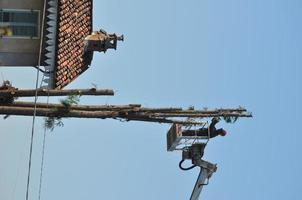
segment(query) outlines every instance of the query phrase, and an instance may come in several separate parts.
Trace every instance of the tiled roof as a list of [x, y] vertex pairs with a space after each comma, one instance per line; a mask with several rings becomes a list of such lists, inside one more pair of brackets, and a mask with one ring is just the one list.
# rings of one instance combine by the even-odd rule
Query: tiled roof
[[[54, 0], [49, 0], [47, 9], [46, 18], [44, 44], [44, 58], [45, 64], [50, 66], [49, 70], [51, 73], [49, 82], [50, 87], [53, 88], [61, 89], [72, 81], [87, 69], [91, 62], [93, 52], [85, 53], [83, 39], [92, 32], [92, 0], [59, 0], [57, 5]], [[50, 40], [55, 38], [55, 42]]]

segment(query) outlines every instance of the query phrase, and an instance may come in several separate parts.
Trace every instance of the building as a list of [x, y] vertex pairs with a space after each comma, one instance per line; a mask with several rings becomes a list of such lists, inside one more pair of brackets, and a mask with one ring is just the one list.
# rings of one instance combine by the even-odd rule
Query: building
[[[43, 66], [44, 75], [48, 77], [45, 81], [49, 88], [61, 89], [67, 85], [81, 74], [88, 69], [93, 57], [93, 51], [105, 51], [110, 48], [116, 48], [117, 39], [122, 41], [123, 37], [119, 37], [114, 34], [108, 34], [103, 31], [94, 33], [101, 35], [98, 42], [95, 41], [95, 37], [91, 37], [92, 31], [92, 18], [93, 0], [0, 0], [0, 66], [31, 66], [35, 67], [39, 66]], [[87, 50], [84, 44], [91, 44], [95, 45], [94, 50]], [[92, 43], [89, 38], [93, 38], [94, 42]]]
[[40, 40], [43, 6], [43, 1], [39, 0], [0, 0], [0, 27], [1, 31], [0, 46], [0, 65], [9, 66], [38, 66], [38, 60]]

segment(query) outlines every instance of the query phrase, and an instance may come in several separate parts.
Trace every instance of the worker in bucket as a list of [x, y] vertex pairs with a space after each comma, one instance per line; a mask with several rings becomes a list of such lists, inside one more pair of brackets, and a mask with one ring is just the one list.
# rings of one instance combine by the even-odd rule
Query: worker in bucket
[[202, 128], [195, 130], [183, 130], [183, 135], [194, 136], [199, 136], [207, 138], [213, 138], [219, 135], [221, 136], [225, 136], [227, 133], [224, 129], [220, 128], [221, 129], [216, 129], [215, 125], [219, 122], [219, 119], [215, 117], [216, 118], [213, 118], [209, 127], [207, 128]]

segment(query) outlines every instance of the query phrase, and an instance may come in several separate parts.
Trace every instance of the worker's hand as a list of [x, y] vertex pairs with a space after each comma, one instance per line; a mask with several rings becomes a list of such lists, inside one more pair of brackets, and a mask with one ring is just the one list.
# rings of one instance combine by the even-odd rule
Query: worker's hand
[[225, 130], [221, 128], [221, 129], [216, 130], [218, 131], [219, 135], [224, 136], [226, 136], [227, 133], [226, 130]]

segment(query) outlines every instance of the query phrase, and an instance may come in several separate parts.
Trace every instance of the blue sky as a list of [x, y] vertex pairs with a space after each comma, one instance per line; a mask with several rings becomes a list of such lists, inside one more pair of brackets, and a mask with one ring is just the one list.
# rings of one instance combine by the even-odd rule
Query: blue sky
[[[125, 42], [119, 45], [118, 50], [95, 55], [91, 68], [67, 88], [86, 88], [96, 84], [101, 88], [111, 88], [116, 90], [116, 97], [81, 97], [81, 104], [121, 104], [140, 103], [146, 106], [181, 106], [185, 108], [193, 105], [197, 108], [236, 107], [243, 106], [254, 113], [254, 119], [243, 119], [232, 125], [220, 123], [229, 133], [227, 137], [213, 139], [206, 148], [205, 159], [218, 165], [218, 170], [213, 176], [210, 183], [202, 193], [201, 199], [241, 200], [268, 199], [282, 200], [286, 199], [297, 200], [301, 199], [302, 160], [300, 155], [302, 138], [297, 114], [302, 111], [301, 101], [302, 47], [301, 11], [302, 2], [297, 0], [214, 0], [208, 1], [192, 0], [188, 1], [156, 0], [150, 1], [140, 0], [105, 0], [94, 1], [94, 29], [103, 28], [109, 32], [125, 34]], [[112, 120], [65, 119], [64, 127], [47, 134], [47, 141], [42, 196], [42, 200], [63, 199], [81, 200], [86, 199], [142, 199], [146, 200], [165, 199], [181, 200], [188, 199], [198, 174], [198, 170], [184, 172], [178, 169], [178, 163], [181, 158], [180, 152], [166, 153], [166, 133], [170, 126], [137, 122], [124, 123]], [[0, 145], [0, 199], [23, 199], [25, 195], [28, 157], [31, 125], [31, 117], [11, 117], [6, 120], [1, 120]], [[43, 127], [43, 119], [38, 119], [35, 136], [31, 193], [31, 199], [37, 199]], [[4, 77], [11, 80], [17, 87], [33, 88], [35, 83], [35, 70], [30, 68], [0, 68]]]

